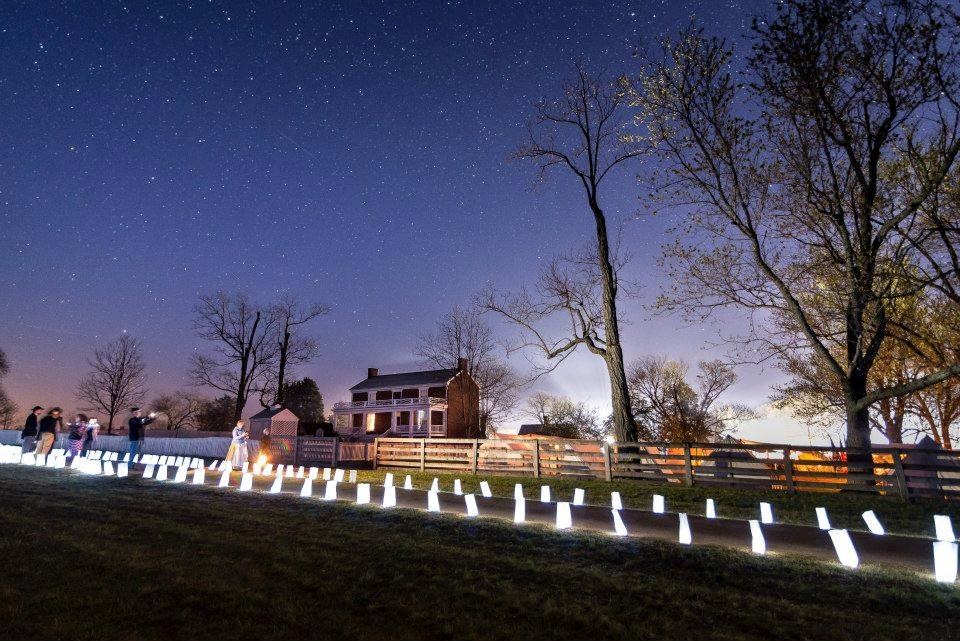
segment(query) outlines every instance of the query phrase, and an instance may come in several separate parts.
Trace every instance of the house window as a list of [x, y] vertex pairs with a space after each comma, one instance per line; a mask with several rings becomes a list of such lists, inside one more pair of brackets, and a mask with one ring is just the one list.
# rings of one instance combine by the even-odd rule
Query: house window
[[431, 413], [431, 426], [442, 426], [444, 423], [444, 412], [442, 411], [433, 410]]
[[401, 397], [401, 392], [399, 391], [394, 391], [393, 394], [393, 399], [400, 399]]
[[363, 415], [356, 413], [352, 415], [352, 427], [357, 428], [361, 428], [363, 425]]
[[376, 392], [375, 399], [378, 400], [389, 400], [393, 398], [392, 392], [389, 390], [380, 390]]
[[397, 424], [401, 426], [410, 426], [410, 411], [403, 411], [398, 413]]
[[368, 401], [368, 392], [354, 392], [352, 395], [352, 401], [355, 402]]
[[428, 390], [428, 396], [434, 398], [446, 398], [446, 387], [429, 387]]
[[419, 398], [419, 390], [416, 388], [408, 388], [402, 390], [401, 394], [401, 398]]

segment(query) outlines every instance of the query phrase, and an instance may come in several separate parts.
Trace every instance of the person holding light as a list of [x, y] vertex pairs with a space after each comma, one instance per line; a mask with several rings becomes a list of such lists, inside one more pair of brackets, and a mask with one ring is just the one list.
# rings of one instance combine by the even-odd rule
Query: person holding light
[[134, 465], [134, 457], [141, 454], [142, 444], [145, 439], [145, 427], [155, 420], [156, 413], [150, 413], [148, 417], [142, 417], [140, 407], [133, 407], [131, 410], [132, 415], [128, 422], [129, 456], [129, 464]]

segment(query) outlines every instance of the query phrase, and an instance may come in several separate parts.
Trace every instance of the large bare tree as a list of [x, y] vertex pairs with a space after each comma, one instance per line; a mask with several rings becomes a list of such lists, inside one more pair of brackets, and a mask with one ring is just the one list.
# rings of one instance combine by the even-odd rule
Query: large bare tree
[[756, 417], [755, 412], [742, 404], [722, 404], [719, 399], [738, 380], [735, 371], [721, 360], [699, 361], [694, 381], [689, 380], [689, 365], [684, 361], [659, 355], [641, 357], [632, 363], [629, 372], [629, 382], [634, 409], [641, 427], [650, 439], [673, 442], [705, 442], [718, 440], [724, 432], [734, 429], [738, 423]]
[[117, 339], [104, 346], [96, 348], [92, 358], [88, 361], [91, 371], [80, 380], [76, 392], [77, 398], [86, 404], [85, 410], [105, 414], [107, 418], [107, 433], [112, 434], [115, 417], [131, 405], [140, 401], [145, 393], [146, 375], [140, 342], [129, 335], [124, 333]]
[[156, 412], [161, 423], [160, 427], [168, 430], [199, 429], [199, 416], [209, 401], [204, 397], [188, 390], [179, 390], [175, 392], [159, 394], [150, 404], [151, 409]]
[[[683, 235], [667, 254], [677, 284], [661, 301], [665, 308], [683, 310], [701, 319], [720, 307], [751, 309], [759, 331], [758, 359], [784, 349], [806, 349], [817, 356], [843, 391], [848, 446], [859, 450], [850, 461], [869, 463], [871, 404], [937, 383], [960, 372], [957, 363], [903, 383], [869, 389], [870, 373], [887, 339], [909, 340], [910, 332], [890, 326], [887, 313], [894, 302], [924, 286], [904, 277], [912, 262], [913, 245], [905, 236], [952, 171], [960, 148], [957, 65], [958, 28], [953, 11], [941, 2], [904, 0], [855, 1], [785, 0], [772, 19], [755, 21], [753, 49], [743, 70], [726, 44], [694, 27], [664, 44], [663, 56], [648, 56], [639, 81], [628, 86], [650, 149], [664, 163], [652, 190], [691, 213], [681, 228]], [[767, 321], [778, 313], [790, 317], [797, 329], [796, 341], [777, 334]], [[830, 309], [816, 321], [802, 298], [810, 293], [819, 298], [818, 310]]]
[[480, 404], [479, 436], [484, 436], [496, 425], [510, 416], [517, 404], [520, 391], [526, 382], [497, 354], [502, 350], [497, 344], [492, 331], [483, 321], [479, 310], [475, 308], [465, 309], [456, 305], [450, 313], [443, 316], [437, 321], [436, 331], [420, 337], [415, 350], [415, 354], [438, 368], [455, 368], [461, 359], [466, 359], [468, 371], [479, 386]]
[[231, 296], [222, 292], [215, 295], [203, 295], [195, 308], [194, 327], [200, 337], [212, 344], [213, 355], [195, 354], [189, 374], [192, 384], [213, 388], [234, 398], [232, 422], [240, 420], [250, 394], [264, 384], [264, 378], [275, 365], [278, 353], [277, 332], [279, 321], [277, 314], [270, 308], [265, 308], [251, 302], [246, 295], [239, 293]]
[[328, 313], [330, 309], [320, 304], [305, 306], [292, 296], [286, 294], [271, 308], [271, 314], [276, 318], [277, 344], [277, 353], [276, 366], [266, 375], [266, 384], [261, 391], [261, 404], [265, 407], [283, 404], [288, 367], [309, 362], [317, 354], [317, 345], [314, 339], [301, 333], [302, 327], [315, 319]]
[[[620, 285], [615, 267], [616, 258], [610, 243], [607, 217], [602, 205], [601, 188], [610, 175], [638, 154], [637, 149], [624, 143], [626, 99], [616, 83], [599, 74], [590, 74], [582, 63], [578, 63], [572, 78], [563, 83], [560, 98], [535, 103], [536, 116], [528, 126], [528, 135], [516, 153], [516, 157], [533, 161], [538, 166], [538, 176], [542, 181], [552, 169], [559, 169], [569, 174], [582, 189], [587, 210], [595, 230], [591, 253], [599, 286], [599, 317], [590, 320], [593, 332], [576, 334], [561, 342], [546, 343], [538, 340], [536, 344], [548, 359], [560, 358], [581, 345], [604, 359], [609, 377], [615, 436], [620, 441], [636, 441], [637, 429], [630, 408], [617, 310], [617, 298]], [[517, 317], [507, 314], [508, 319], [516, 322]], [[501, 311], [498, 305], [491, 305], [490, 309]]]
[[[0, 385], [0, 427], [7, 428], [12, 424], [18, 411], [18, 406], [10, 399], [2, 385]], [[4, 351], [0, 349], [0, 382], [9, 372], [10, 368], [8, 359]]]

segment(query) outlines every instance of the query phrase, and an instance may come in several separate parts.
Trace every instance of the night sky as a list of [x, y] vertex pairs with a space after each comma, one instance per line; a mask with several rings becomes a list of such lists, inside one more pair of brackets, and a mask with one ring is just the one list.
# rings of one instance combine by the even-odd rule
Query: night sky
[[[285, 291], [334, 310], [311, 327], [322, 348], [318, 359], [294, 373], [315, 377], [330, 405], [372, 365], [391, 372], [415, 366], [415, 339], [455, 304], [466, 304], [486, 283], [511, 290], [531, 281], [545, 259], [590, 240], [593, 226], [577, 186], [564, 174], [532, 190], [533, 167], [508, 160], [522, 136], [531, 100], [555, 94], [560, 80], [578, 57], [616, 73], [634, 71], [631, 47], [677, 30], [694, 14], [714, 31], [736, 40], [746, 33], [752, 13], [768, 10], [772, 3], [718, 2], [481, 3], [477, 2], [363, 3], [220, 2], [68, 3], [4, 1], [0, 6], [0, 342], [13, 364], [5, 386], [22, 408], [35, 403], [74, 407], [73, 390], [92, 348], [127, 331], [144, 342], [152, 394], [183, 386], [190, 353], [202, 345], [191, 329], [192, 307], [200, 293], [243, 291], [266, 303]], [[623, 221], [623, 241], [634, 257], [626, 276], [645, 283], [641, 298], [622, 304], [627, 358], [658, 352], [695, 360], [712, 354], [718, 327], [683, 326], [677, 319], [652, 316], [646, 308], [664, 282], [655, 262], [671, 218], [642, 216], [641, 188], [629, 169], [610, 181], [605, 203], [615, 226]], [[606, 411], [606, 378], [600, 359], [584, 353], [535, 386], [587, 401]], [[731, 400], [763, 403], [774, 373], [747, 369]], [[773, 441], [786, 433], [766, 434], [747, 432]]]

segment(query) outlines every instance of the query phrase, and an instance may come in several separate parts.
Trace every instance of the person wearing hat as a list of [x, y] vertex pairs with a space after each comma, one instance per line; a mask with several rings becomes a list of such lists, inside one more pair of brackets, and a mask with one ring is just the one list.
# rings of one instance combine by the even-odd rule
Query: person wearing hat
[[22, 442], [22, 453], [34, 452], [38, 433], [38, 417], [43, 409], [41, 406], [35, 406], [27, 417], [21, 434]]
[[53, 407], [39, 422], [37, 442], [35, 453], [38, 456], [48, 454], [53, 446], [57, 434], [62, 427], [62, 410], [58, 407]]
[[139, 407], [132, 407], [131, 410], [132, 415], [128, 422], [129, 456], [129, 461], [131, 465], [134, 463], [134, 456], [141, 454], [142, 444], [145, 439], [145, 427], [154, 421], [154, 414], [143, 418]]

